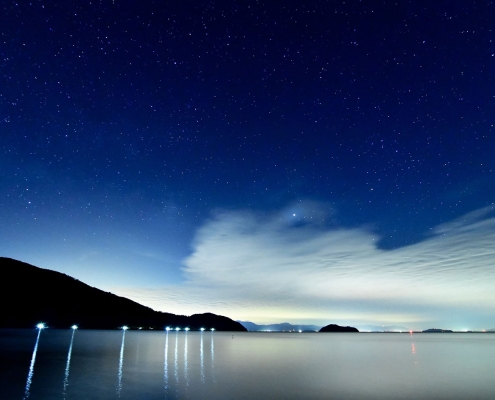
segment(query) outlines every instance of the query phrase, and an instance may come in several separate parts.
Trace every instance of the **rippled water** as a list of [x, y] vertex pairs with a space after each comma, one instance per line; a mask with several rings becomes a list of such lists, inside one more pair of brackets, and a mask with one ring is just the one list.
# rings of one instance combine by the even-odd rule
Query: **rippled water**
[[58, 330], [47, 329], [40, 332], [36, 330], [0, 330], [0, 398], [5, 399], [251, 399], [259, 398], [280, 399], [466, 399], [493, 399], [495, 391], [495, 334], [382, 334], [252, 333], [192, 332]]

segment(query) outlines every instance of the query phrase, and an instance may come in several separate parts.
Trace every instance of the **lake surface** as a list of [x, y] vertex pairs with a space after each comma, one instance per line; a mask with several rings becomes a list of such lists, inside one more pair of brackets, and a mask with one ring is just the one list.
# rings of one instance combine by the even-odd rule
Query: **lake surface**
[[251, 399], [493, 399], [495, 395], [495, 334], [457, 334], [315, 333], [229, 333], [222, 332], [107, 331], [46, 329], [42, 330], [0, 330], [0, 399]]

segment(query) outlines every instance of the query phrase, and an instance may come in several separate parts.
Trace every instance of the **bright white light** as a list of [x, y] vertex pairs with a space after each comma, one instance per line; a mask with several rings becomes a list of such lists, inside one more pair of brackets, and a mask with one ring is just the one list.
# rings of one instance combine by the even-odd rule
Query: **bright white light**
[[180, 331], [181, 328], [177, 327], [175, 329], [176, 331]]
[[201, 332], [205, 331], [205, 328], [201, 327], [203, 328], [200, 328], [200, 331], [203, 331]]
[[187, 327], [186, 326], [185, 331], [189, 331], [190, 329], [191, 328]]
[[45, 329], [46, 327], [47, 326], [43, 323], [39, 323], [35, 326], [39, 329]]
[[172, 329], [170, 327], [166, 327], [165, 329], [166, 331], [170, 331]]
[[75, 330], [79, 328], [78, 327], [77, 325], [73, 325], [72, 324], [71, 329]]
[[212, 333], [214, 330], [215, 332], [215, 328], [211, 328]]
[[129, 329], [129, 327], [125, 325], [123, 326], [122, 327], [122, 328], [124, 331]]
[[302, 330], [298, 330], [299, 333], [302, 333]]

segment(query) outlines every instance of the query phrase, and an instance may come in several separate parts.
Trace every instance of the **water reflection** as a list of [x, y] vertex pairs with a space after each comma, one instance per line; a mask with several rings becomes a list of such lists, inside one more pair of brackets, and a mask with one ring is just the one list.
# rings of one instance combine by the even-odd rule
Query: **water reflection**
[[213, 329], [211, 332], [211, 345], [210, 349], [211, 353], [211, 373], [213, 382], [216, 383], [215, 373], [214, 368], [214, 338]]
[[169, 332], [167, 329], [166, 334], [165, 346], [164, 355], [164, 385], [165, 393], [168, 394], [169, 385], [168, 370], [168, 346], [169, 336]]
[[38, 333], [34, 348], [30, 365], [27, 378], [24, 396], [23, 399], [25, 400], [29, 397], [30, 393], [30, 387], [31, 385], [34, 372], [34, 365], [35, 363], [38, 346], [39, 341], [41, 332], [43, 328], [43, 327], [38, 326]]
[[187, 392], [189, 384], [188, 367], [188, 337], [187, 330], [186, 330], [184, 342], [184, 375], [186, 398], [188, 397]]
[[178, 331], [176, 331], [175, 345], [174, 360], [174, 373], [176, 385], [177, 398], [178, 396], [179, 381], [178, 362]]
[[122, 373], [123, 365], [124, 348], [125, 340], [125, 334], [127, 329], [125, 326], [123, 329], [122, 343], [121, 346], [119, 363], [118, 376], [117, 394], [120, 397], [122, 389], [122, 379], [123, 371]]
[[[191, 387], [193, 390], [200, 384], [205, 384], [208, 380], [214, 383], [216, 381], [214, 368], [215, 354], [215, 334], [211, 333], [209, 339], [204, 332], [192, 333], [185, 330], [181, 332], [175, 330], [175, 344], [169, 342], [174, 339], [170, 336], [169, 330], [166, 332], [163, 365], [164, 392], [165, 398], [187, 398], [192, 396]], [[199, 363], [195, 365], [195, 361], [199, 355]], [[193, 362], [191, 365], [190, 355]]]
[[415, 344], [413, 340], [413, 334], [412, 332], [410, 333], [411, 337], [411, 352], [413, 359], [414, 365], [417, 365], [416, 354], [417, 353], [416, 350]]
[[[44, 332], [30, 330], [15, 332], [0, 330], [0, 353], [12, 369], [0, 375], [0, 398], [26, 400], [41, 398], [84, 400], [89, 398], [114, 399], [207, 399], [241, 397], [247, 398], [291, 398], [303, 393], [302, 397], [324, 399], [335, 393], [335, 397], [358, 398], [463, 398], [492, 399], [495, 388], [495, 380], [491, 379], [495, 357], [494, 336], [489, 334], [455, 334], [432, 337], [424, 334], [408, 334], [339, 335], [329, 341], [327, 337], [309, 334], [305, 336], [282, 334], [265, 335], [246, 333], [235, 338], [235, 347], [230, 334], [218, 332], [175, 332], [175, 347], [173, 332], [132, 332], [125, 351], [126, 331], [120, 333], [121, 345], [118, 349], [119, 332], [78, 332], [77, 344], [74, 332], [51, 330]], [[135, 335], [141, 335], [139, 363], [134, 363]], [[126, 354], [126, 390], [123, 390], [123, 359]], [[299, 362], [302, 356], [313, 361], [302, 366]], [[34, 365], [38, 361], [37, 382], [34, 381]], [[118, 365], [118, 382], [115, 381], [115, 369]], [[45, 338], [41, 344], [41, 332]], [[32, 353], [31, 359], [24, 357]]]
[[74, 326], [72, 328], [72, 334], [68, 353], [67, 358], [65, 373], [64, 377], [63, 392], [64, 400], [66, 397], [66, 392], [68, 384], [69, 372], [71, 356], [73, 346], [73, 342], [75, 333], [75, 330], [78, 328]]
[[200, 372], [201, 382], [204, 383], [205, 383], [204, 367], [204, 356], [203, 337], [203, 331], [201, 331], [200, 336]]

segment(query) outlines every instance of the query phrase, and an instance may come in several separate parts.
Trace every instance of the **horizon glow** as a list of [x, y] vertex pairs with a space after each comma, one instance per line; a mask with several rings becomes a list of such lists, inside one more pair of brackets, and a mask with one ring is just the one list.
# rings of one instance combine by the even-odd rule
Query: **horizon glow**
[[[465, 310], [466, 314], [453, 320], [445, 319], [440, 324], [457, 328], [463, 325], [463, 319], [494, 313], [495, 295], [491, 289], [495, 283], [495, 271], [492, 267], [495, 251], [492, 245], [495, 241], [494, 209], [490, 207], [469, 214], [434, 229], [431, 236], [422, 242], [401, 249], [385, 251], [376, 248], [377, 237], [365, 229], [322, 229], [316, 226], [307, 226], [287, 230], [276, 214], [259, 221], [254, 215], [247, 213], [227, 213], [219, 215], [204, 226], [196, 238], [195, 252], [185, 261], [184, 272], [188, 279], [183, 286], [160, 289], [119, 289], [118, 293], [159, 310], [162, 303], [184, 314], [192, 314], [203, 304], [208, 304], [211, 311], [237, 319], [271, 323], [282, 322], [327, 324], [333, 321], [345, 325], [351, 322], [358, 325], [406, 325], [406, 329], [429, 328], [445, 309], [454, 307]], [[473, 247], [469, 238], [474, 236], [479, 246]]]

